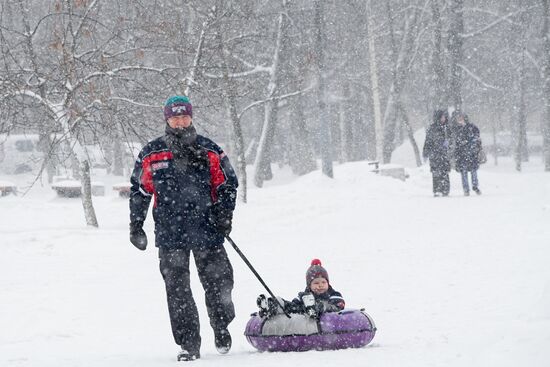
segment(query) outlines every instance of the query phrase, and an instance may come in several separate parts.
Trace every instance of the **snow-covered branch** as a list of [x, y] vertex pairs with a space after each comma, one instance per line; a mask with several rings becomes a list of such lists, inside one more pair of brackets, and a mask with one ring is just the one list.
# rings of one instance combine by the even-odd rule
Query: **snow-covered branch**
[[177, 67], [155, 68], [136, 65], [134, 66], [125, 66], [106, 71], [97, 71], [89, 74], [78, 80], [73, 86], [67, 85], [67, 89], [71, 92], [73, 92], [84, 85], [87, 82], [91, 80], [96, 78], [107, 77], [116, 77], [120, 73], [128, 71], [141, 71], [152, 72], [162, 74], [168, 70], [172, 70], [174, 69], [178, 70], [181, 68]]
[[533, 53], [529, 52], [526, 48], [525, 53], [525, 54], [529, 60], [535, 67], [538, 72], [540, 77], [543, 78], [544, 76], [543, 68], [542, 67], [538, 61], [532, 54]]
[[87, 7], [82, 17], [75, 33], [73, 36], [75, 39], [78, 38], [81, 33], [84, 26], [85, 22], [88, 18], [88, 16], [94, 7], [95, 7], [98, 2], [98, 0], [93, 0], [91, 4]]
[[477, 75], [461, 64], [457, 64], [460, 68], [466, 72], [469, 76], [481, 85], [486, 88], [495, 90], [500, 91], [502, 91], [502, 88], [487, 83], [482, 80], [482, 78]]
[[148, 108], [159, 109], [163, 107], [160, 105], [153, 105], [140, 102], [134, 100], [129, 98], [119, 97], [114, 96], [116, 97], [111, 97], [107, 98], [107, 100], [112, 101], [119, 101], [130, 104], [136, 106], [146, 108]]
[[183, 95], [190, 96], [190, 87], [192, 84], [196, 84], [195, 80], [197, 74], [199, 70], [199, 65], [203, 54], [203, 50], [206, 36], [206, 33], [214, 19], [214, 16], [216, 9], [215, 5], [211, 11], [203, 22], [199, 39], [195, 53], [192, 66], [187, 76], [183, 79], [184, 85]]
[[314, 85], [311, 85], [306, 88], [302, 90], [285, 94], [284, 95], [274, 96], [262, 100], [256, 101], [248, 105], [242, 109], [238, 116], [240, 120], [240, 118], [244, 115], [244, 113], [253, 108], [264, 104], [271, 101], [279, 101], [292, 97], [303, 94], [305, 94], [311, 90], [313, 89]]
[[47, 101], [46, 101], [38, 94], [30, 90], [22, 90], [14, 91], [9, 93], [5, 93], [1, 98], [2, 100], [11, 98], [20, 97], [28, 97], [34, 99], [44, 106], [48, 108], [49, 108]]
[[486, 32], [491, 29], [503, 22], [508, 20], [508, 19], [521, 13], [525, 11], [525, 9], [522, 9], [515, 12], [508, 13], [507, 15], [502, 16], [494, 21], [488, 24], [484, 27], [476, 31], [470, 32], [471, 33], [460, 34], [460, 36], [464, 39], [471, 38], [479, 35]]
[[[227, 76], [232, 79], [235, 78], [239, 78], [246, 77], [257, 74], [264, 73], [270, 74], [273, 72], [272, 67], [268, 67], [260, 65], [256, 65], [255, 67], [249, 70], [241, 72], [231, 73]], [[208, 78], [213, 79], [223, 79], [224, 75], [216, 75], [208, 73], [203, 74]]]
[[[495, 17], [499, 18], [503, 16], [502, 15], [496, 12], [489, 10], [480, 8], [472, 7], [467, 7], [469, 8], [464, 8], [464, 12], [480, 13], [489, 15]], [[506, 19], [502, 19], [502, 21], [506, 21], [510, 24], [517, 26], [521, 26], [521, 23], [516, 22], [512, 20], [509, 18], [504, 18]]]

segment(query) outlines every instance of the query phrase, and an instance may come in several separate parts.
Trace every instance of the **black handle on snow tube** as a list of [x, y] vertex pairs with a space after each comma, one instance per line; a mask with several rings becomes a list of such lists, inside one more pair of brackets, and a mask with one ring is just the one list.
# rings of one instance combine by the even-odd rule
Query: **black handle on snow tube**
[[249, 268], [260, 282], [270, 295], [279, 305], [287, 317], [290, 318], [290, 315], [284, 310], [284, 306], [269, 288], [267, 285], [260, 276], [246, 257], [241, 251], [235, 243], [229, 236], [230, 235], [225, 235], [225, 237], [229, 242], [238, 254]]

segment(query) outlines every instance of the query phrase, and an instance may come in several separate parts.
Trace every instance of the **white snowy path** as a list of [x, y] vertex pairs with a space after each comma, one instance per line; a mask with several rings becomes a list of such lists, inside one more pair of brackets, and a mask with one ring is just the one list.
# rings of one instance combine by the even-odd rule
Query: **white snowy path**
[[[275, 292], [289, 299], [304, 287], [304, 274], [310, 260], [318, 256], [329, 271], [333, 287], [342, 292], [350, 308], [365, 307], [380, 329], [369, 347], [356, 350], [293, 353], [257, 353], [246, 341], [242, 333], [250, 313], [254, 311], [256, 295], [265, 291], [229, 245], [225, 245], [234, 265], [236, 282], [234, 297], [237, 315], [230, 328], [235, 343], [229, 356], [216, 355], [199, 282], [194, 273], [193, 288], [201, 316], [203, 341], [202, 359], [192, 365], [257, 366], [337, 365], [354, 366], [520, 366], [541, 367], [550, 365], [550, 175], [543, 172], [540, 163], [531, 163], [520, 175], [509, 167], [487, 165], [479, 172], [483, 196], [462, 197], [458, 174], [452, 173], [452, 196], [438, 199], [431, 197], [431, 178], [426, 167], [409, 171], [411, 178], [405, 182], [373, 175], [365, 163], [353, 163], [335, 167], [335, 180], [330, 180], [317, 173], [250, 192], [249, 205], [238, 205], [232, 237]], [[109, 193], [95, 200], [100, 229], [85, 228], [80, 200], [56, 198], [50, 189], [37, 187], [24, 197], [0, 197], [0, 366], [72, 367], [77, 366], [174, 366], [177, 349], [171, 337], [164, 290], [153, 241], [151, 217], [146, 224], [150, 245], [146, 252], [137, 251], [127, 240], [128, 202]]]

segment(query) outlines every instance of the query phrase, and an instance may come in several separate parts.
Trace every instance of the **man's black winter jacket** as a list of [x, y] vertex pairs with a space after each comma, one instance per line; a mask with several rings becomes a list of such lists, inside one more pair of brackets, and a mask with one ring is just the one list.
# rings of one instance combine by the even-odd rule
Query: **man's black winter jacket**
[[236, 194], [238, 183], [235, 173], [227, 157], [220, 147], [208, 138], [198, 135], [196, 141], [191, 145], [185, 166], [178, 165], [173, 152], [166, 143], [165, 137], [158, 138], [148, 143], [139, 153], [131, 179], [130, 220], [132, 224], [141, 223], [145, 220], [150, 202], [153, 197], [153, 216], [155, 223], [155, 243], [157, 247], [176, 249], [192, 249], [223, 245], [224, 237], [216, 229], [210, 219], [214, 210], [223, 210], [232, 212], [235, 206]]

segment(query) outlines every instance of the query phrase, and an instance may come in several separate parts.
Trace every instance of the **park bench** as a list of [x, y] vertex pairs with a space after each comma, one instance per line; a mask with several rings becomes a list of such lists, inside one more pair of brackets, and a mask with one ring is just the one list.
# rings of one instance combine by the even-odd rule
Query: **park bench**
[[[52, 184], [51, 188], [57, 192], [57, 195], [61, 197], [72, 198], [80, 197], [82, 195], [82, 191], [81, 182], [76, 180], [62, 180]], [[105, 187], [103, 183], [99, 182], [91, 182], [92, 195], [97, 196], [105, 196]]]
[[126, 182], [122, 183], [114, 184], [112, 187], [113, 190], [118, 192], [118, 195], [121, 197], [126, 198], [130, 197], [130, 190], [131, 186], [130, 183]]
[[374, 161], [372, 162], [368, 162], [369, 165], [374, 165], [375, 168], [372, 171], [383, 176], [387, 176], [399, 179], [405, 181], [409, 176], [405, 171], [404, 167], [396, 164], [382, 164], [378, 161]]
[[0, 181], [0, 196], [6, 196], [10, 194], [16, 195], [17, 193], [17, 189], [16, 185], [10, 182], [6, 181]]

